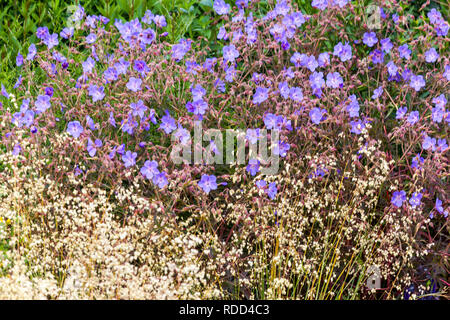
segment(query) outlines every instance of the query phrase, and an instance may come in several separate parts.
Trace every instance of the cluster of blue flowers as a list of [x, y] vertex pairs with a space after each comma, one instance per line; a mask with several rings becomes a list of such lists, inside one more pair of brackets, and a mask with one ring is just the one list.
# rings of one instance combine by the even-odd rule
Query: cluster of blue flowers
[[[282, 71], [282, 79], [277, 84], [265, 80], [265, 74], [253, 73], [252, 80], [255, 85], [252, 101], [256, 108], [278, 97], [293, 104], [301, 110], [308, 88], [319, 99], [330, 92], [338, 92], [347, 85], [341, 73], [332, 69], [331, 59], [338, 59], [345, 64], [352, 64], [354, 51], [352, 44], [347, 41], [341, 41], [334, 46], [332, 52], [321, 52], [316, 56], [298, 52], [288, 53], [292, 66]], [[226, 84], [235, 81], [240, 58], [239, 41], [245, 36], [247, 45], [253, 45], [258, 39], [258, 21], [251, 12], [246, 15], [248, 0], [237, 0], [236, 4], [238, 11], [231, 19], [232, 23], [243, 22], [243, 27], [229, 32], [224, 25], [220, 27], [217, 38], [223, 42], [222, 62], [218, 65], [219, 57], [208, 57], [201, 65], [191, 58], [184, 59], [192, 49], [192, 40], [182, 39], [171, 47], [170, 57], [177, 63], [185, 59], [184, 66], [187, 73], [193, 75], [203, 72], [214, 74], [217, 65], [224, 73], [224, 78], [215, 78], [213, 86], [218, 92], [226, 93]], [[145, 91], [144, 80], [152, 71], [145, 61], [128, 59], [123, 45], [119, 41], [118, 46], [122, 53], [121, 57], [108, 56], [108, 65], [101, 75], [103, 84], [88, 84], [87, 93], [93, 103], [101, 104], [105, 99], [109, 86], [123, 77], [126, 82], [126, 89], [134, 93]], [[404, 82], [417, 93], [427, 86], [424, 76], [415, 74], [405, 66], [401, 66], [392, 60], [385, 63], [385, 58], [396, 50], [401, 59], [410, 60], [412, 52], [407, 43], [395, 48], [390, 38], [379, 39], [376, 32], [368, 30], [356, 44], [361, 43], [372, 50], [369, 55], [372, 65], [385, 65], [388, 72], [388, 81]], [[132, 135], [141, 127], [149, 131], [151, 122], [167, 135], [173, 132], [182, 144], [189, 142], [189, 132], [166, 110], [158, 122], [156, 110], [148, 108], [141, 98], [129, 103], [129, 112], [126, 118], [121, 120], [120, 127], [123, 132]], [[114, 25], [120, 34], [121, 39], [131, 47], [139, 47], [144, 51], [160, 37], [164, 37], [168, 33], [157, 31], [167, 26], [166, 17], [153, 14], [149, 9], [143, 18], [124, 22], [117, 20]], [[290, 50], [298, 31], [309, 19], [299, 11], [294, 12], [287, 1], [282, 0], [260, 20], [273, 22], [268, 33], [284, 51]], [[81, 5], [72, 17], [74, 22], [83, 22], [88, 28], [89, 34], [84, 37], [83, 42], [91, 51], [91, 55], [81, 63], [83, 73], [77, 80], [75, 87], [80, 88], [97, 74], [96, 68], [100, 64], [96, 44], [102, 36], [101, 28], [109, 22], [108, 18], [101, 16], [86, 16]], [[12, 121], [16, 126], [29, 128], [32, 133], [38, 131], [34, 118], [52, 108], [53, 88], [47, 87], [44, 94], [38, 95], [32, 105], [30, 99], [24, 99], [19, 111], [13, 114]], [[53, 56], [48, 74], [57, 74], [57, 63], [63, 70], [69, 67], [69, 60], [56, 50], [61, 38], [67, 40], [74, 36], [74, 27], [64, 28], [59, 35], [50, 33], [47, 27], [39, 27], [35, 35]], [[89, 131], [93, 132], [100, 127], [89, 114], [84, 121], [80, 119], [67, 122], [67, 131], [74, 139], [78, 139], [84, 134], [88, 135], [86, 151], [93, 158], [106, 144], [98, 137], [91, 137]], [[190, 88], [192, 98], [184, 107], [198, 120], [203, 120], [209, 108], [207, 90], [203, 85], [193, 83]], [[360, 105], [355, 94], [351, 94], [343, 103], [348, 113], [350, 132], [357, 135], [362, 133], [369, 121], [360, 117]], [[166, 173], [158, 170], [156, 161], [147, 160], [141, 168], [141, 174], [160, 188], [168, 184]], [[266, 112], [262, 118], [266, 129], [277, 129], [287, 133], [293, 131], [289, 117]], [[431, 120], [436, 124], [450, 121], [446, 107], [447, 102], [445, 94], [432, 98]], [[125, 168], [134, 167], [138, 158], [138, 153], [126, 149], [124, 143], [109, 150], [110, 160], [119, 154]], [[422, 149], [431, 152], [445, 152], [448, 148], [446, 139], [437, 139], [423, 132]], [[413, 127], [422, 119], [418, 110], [409, 111], [405, 105], [397, 109], [395, 118]], [[448, 24], [437, 10], [433, 9], [428, 14], [429, 21], [435, 26], [437, 36], [447, 36]], [[328, 119], [330, 110], [317, 106], [309, 109], [309, 120], [316, 126], [322, 125]], [[344, 0], [313, 0], [311, 5], [320, 10], [335, 7], [343, 8], [350, 1]], [[212, 175], [203, 175], [197, 184], [207, 193], [217, 188], [216, 177]], [[26, 58], [19, 52], [15, 62], [19, 68], [26, 61], [34, 60], [38, 52], [36, 44], [30, 44]], [[220, 16], [229, 15], [232, 11], [231, 5], [222, 0], [214, 0], [213, 10]], [[285, 158], [291, 146], [284, 136], [271, 152]], [[441, 58], [435, 47], [425, 49], [423, 58], [426, 63], [435, 64]], [[295, 73], [301, 69], [308, 74], [309, 88], [293, 84]], [[262, 138], [261, 128], [247, 129], [246, 139], [252, 145]], [[264, 180], [257, 180], [257, 187], [265, 189], [272, 200], [277, 193], [276, 183], [266, 185]], [[251, 158], [245, 170], [253, 177], [260, 171], [261, 162]], [[381, 100], [389, 89], [383, 84], [374, 89], [371, 96], [372, 100]], [[419, 152], [412, 160], [412, 167], [419, 170], [424, 162]], [[420, 205], [421, 193], [410, 197], [410, 204], [414, 207]], [[403, 202], [403, 197], [395, 193], [391, 202], [399, 208]], [[450, 65], [445, 65], [442, 77], [450, 81]], [[110, 111], [108, 122], [113, 127], [117, 127], [114, 112]], [[13, 151], [16, 155], [21, 152], [20, 144], [16, 144]], [[4, 97], [10, 98], [2, 83], [1, 93]], [[399, 16], [392, 13], [392, 20], [398, 24]], [[326, 171], [319, 171], [313, 175], [320, 176]], [[139, 146], [144, 149], [146, 143], [140, 141]], [[20, 76], [14, 88], [21, 85]], [[387, 16], [382, 10], [382, 16], [385, 20]], [[210, 145], [216, 150], [213, 140]]]

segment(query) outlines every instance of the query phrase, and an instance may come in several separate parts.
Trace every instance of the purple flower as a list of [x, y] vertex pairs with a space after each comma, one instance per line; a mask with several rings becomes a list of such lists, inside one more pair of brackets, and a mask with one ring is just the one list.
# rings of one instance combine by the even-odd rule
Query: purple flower
[[132, 110], [132, 115], [135, 116], [139, 116], [141, 120], [144, 118], [144, 115], [148, 108], [145, 106], [142, 100], [140, 100], [136, 103], [131, 103], [130, 106]]
[[419, 121], [420, 115], [419, 117], [419, 112], [417, 111], [412, 111], [409, 115], [407, 119], [407, 122], [411, 125], [413, 125]]
[[241, 9], [240, 8], [238, 14], [233, 16], [232, 18], [232, 22], [239, 22], [243, 20], [244, 18], [245, 10]]
[[365, 123], [359, 119], [350, 122], [351, 128], [350, 132], [359, 135], [365, 127]]
[[392, 48], [393, 48], [393, 45], [390, 39], [389, 38], [385, 38], [380, 41], [381, 47], [381, 48], [384, 52], [389, 53]]
[[95, 85], [90, 85], [88, 91], [89, 89], [89, 94], [92, 98], [94, 103], [95, 102], [102, 100], [105, 97], [104, 88], [103, 86], [99, 87]]
[[164, 115], [161, 119], [161, 123], [159, 128], [165, 131], [166, 134], [169, 134], [173, 131], [177, 129], [176, 122], [175, 124], [175, 119], [171, 117], [168, 111], [166, 109], [166, 115]]
[[218, 40], [227, 40], [228, 38], [226, 30], [224, 26], [220, 27], [217, 37]]
[[415, 169], [420, 169], [422, 164], [424, 163], [424, 158], [419, 155], [421, 154], [417, 154], [416, 156], [412, 158], [412, 160], [411, 167]]
[[410, 79], [410, 84], [409, 84], [411, 88], [415, 88], [413, 89], [417, 92], [421, 90], [425, 85], [425, 81], [422, 75], [412, 75]]
[[215, 65], [216, 65], [217, 59], [215, 58], [207, 58], [204, 63], [203, 66], [204, 69], [211, 73], [212, 73]]
[[[439, 213], [443, 214], [444, 210], [442, 205], [442, 201], [438, 198], [437, 199], [436, 197], [435, 208]], [[430, 215], [431, 218], [434, 218], [432, 217], [434, 216]]]
[[153, 183], [161, 189], [163, 189], [168, 183], [167, 177], [165, 172], [162, 172], [155, 174], [152, 181], [153, 181]]
[[94, 69], [95, 64], [95, 60], [90, 57], [89, 57], [85, 60], [87, 61], [82, 62], [82, 64], [83, 72], [86, 73], [92, 72], [93, 67]]
[[412, 71], [405, 67], [405, 68], [402, 73], [402, 77], [404, 81], [410, 81], [412, 76], [413, 76], [413, 75]]
[[104, 16], [100, 15], [99, 18], [99, 19], [102, 23], [106, 25], [110, 20], [108, 20], [110, 19]]
[[287, 99], [289, 97], [290, 89], [288, 84], [285, 80], [285, 82], [281, 82], [278, 86], [279, 91], [281, 96], [285, 99]]
[[189, 131], [185, 129], [179, 124], [178, 125], [178, 129], [175, 131], [174, 136], [175, 138], [179, 139], [180, 143], [184, 145], [190, 143], [191, 139], [191, 137]]
[[326, 109], [321, 109], [317, 107], [315, 107], [310, 111], [309, 115], [313, 123], [318, 125], [321, 122], [324, 115], [327, 112]]
[[269, 88], [259, 87], [255, 89], [257, 90], [256, 91], [253, 97], [253, 103], [256, 104], [260, 104], [266, 100], [267, 100], [268, 96]]
[[148, 117], [146, 118], [149, 119], [153, 124], [157, 124], [156, 116], [155, 118], [156, 113], [154, 109], [150, 109], [150, 113]]
[[208, 107], [208, 104], [203, 100], [197, 100], [193, 102], [188, 102], [186, 105], [186, 107], [188, 111], [193, 113], [196, 115], [204, 115]]
[[13, 149], [12, 153], [14, 156], [18, 156], [20, 153], [22, 149], [20, 145], [21, 144], [15, 144], [14, 148]]
[[327, 87], [336, 88], [342, 87], [343, 85], [343, 80], [341, 76], [338, 72], [334, 72], [332, 73], [328, 73], [326, 83]]
[[216, 190], [217, 188], [216, 177], [213, 175], [209, 175], [203, 174], [200, 181], [199, 180], [198, 185], [203, 189], [204, 193], [205, 191], [208, 195], [211, 190]]
[[96, 153], [97, 149], [98, 148], [102, 146], [102, 142], [100, 139], [96, 139], [94, 144], [90, 138], [88, 139], [87, 150], [88, 152], [91, 157], [94, 157]]
[[59, 42], [58, 39], [58, 34], [54, 33], [54, 34], [48, 36], [44, 41], [45, 44], [47, 45], [48, 49], [52, 49], [53, 47], [57, 46]]
[[6, 89], [3, 84], [2, 82], [1, 87], [1, 93], [5, 98], [9, 99], [9, 95], [7, 91], [6, 90]]
[[121, 124], [122, 128], [122, 131], [127, 133], [131, 135], [133, 134], [134, 130], [138, 125], [138, 124], [134, 119], [131, 114], [130, 114], [126, 120], [122, 120]]
[[377, 89], [375, 89], [373, 94], [372, 97], [373, 100], [377, 99], [382, 95], [383, 91], [383, 86], [378, 87]]
[[30, 45], [28, 49], [28, 53], [26, 59], [29, 60], [33, 60], [37, 52], [37, 50], [35, 45], [34, 43]]
[[301, 102], [303, 100], [303, 96], [302, 89], [298, 87], [292, 87], [290, 90], [289, 95], [291, 99], [297, 102]]
[[40, 113], [44, 112], [51, 107], [50, 98], [50, 96], [46, 95], [39, 95], [35, 101], [36, 113]]
[[265, 191], [267, 195], [268, 193], [269, 198], [273, 200], [276, 196], [278, 190], [277, 189], [276, 182], [271, 182], [266, 190]]
[[34, 118], [35, 113], [31, 110], [28, 110], [28, 105], [23, 104], [19, 112], [14, 113], [11, 122], [20, 128], [20, 127], [24, 126], [29, 127], [33, 124]]
[[[320, 53], [317, 60], [319, 67], [323, 67], [327, 66], [330, 62], [329, 53], [327, 52], [322, 52], [324, 53]], [[351, 57], [351, 46], [350, 49], [350, 56], [349, 60]], [[344, 57], [346, 57], [348, 56], [344, 54]]]
[[95, 124], [92, 118], [88, 115], [86, 115], [86, 123], [89, 128], [93, 131], [96, 130]]
[[246, 137], [250, 144], [255, 144], [261, 136], [260, 133], [260, 129], [258, 128], [256, 129], [247, 129], [246, 133]]
[[110, 67], [106, 69], [103, 74], [104, 78], [107, 82], [112, 82], [117, 80], [118, 78], [118, 74], [117, 70], [113, 67]]
[[432, 149], [430, 150], [435, 151], [436, 147], [436, 139], [431, 137], [426, 134], [425, 133], [424, 139], [422, 144], [422, 148], [426, 150]]
[[130, 64], [128, 61], [124, 60], [124, 58], [120, 58], [118, 62], [114, 64], [114, 68], [115, 68], [118, 74], [126, 74], [128, 68]]
[[153, 179], [153, 177], [159, 173], [158, 167], [158, 163], [156, 161], [152, 161], [149, 160], [145, 161], [144, 165], [140, 170], [141, 173], [145, 178], [149, 180]]
[[[446, 218], [448, 217], [448, 212], [446, 209], [444, 212], [444, 209], [442, 205], [442, 201], [438, 198], [436, 198], [435, 207], [436, 210]], [[433, 218], [433, 213], [431, 213], [430, 216], [430, 218]]]
[[267, 129], [277, 129], [281, 127], [281, 124], [283, 120], [283, 118], [282, 116], [278, 116], [271, 113], [267, 113], [264, 117], [263, 120], [265, 125]]
[[250, 159], [248, 164], [246, 168], [246, 171], [250, 173], [254, 177], [259, 170], [260, 164], [259, 160], [255, 159]]
[[386, 66], [388, 70], [389, 75], [393, 77], [397, 75], [398, 71], [398, 68], [393, 61], [391, 61], [387, 63]]
[[310, 84], [312, 89], [316, 91], [321, 91], [321, 88], [325, 87], [325, 81], [323, 78], [323, 73], [321, 72], [315, 72], [310, 75], [309, 80]]
[[77, 165], [74, 170], [75, 172], [74, 171], [74, 176], [78, 176], [82, 174], [84, 172], [77, 166], [79, 165]]
[[280, 155], [281, 157], [285, 157], [287, 154], [287, 152], [290, 148], [290, 144], [285, 142], [279, 142], [277, 145], [276, 144], [272, 150], [274, 155]]
[[232, 37], [232, 43], [234, 43], [239, 42], [239, 41], [244, 35], [244, 34], [241, 29], [237, 29], [239, 30], [233, 32]]
[[417, 192], [415, 192], [410, 199], [409, 202], [412, 208], [415, 208], [421, 204], [421, 199], [423, 195], [421, 193]]
[[71, 38], [74, 34], [74, 28], [72, 27], [68, 27], [64, 28], [60, 33], [60, 36], [65, 39], [67, 39]]
[[224, 46], [222, 51], [223, 53], [223, 57], [225, 62], [234, 62], [237, 57], [239, 57], [239, 53], [235, 46], [232, 44], [228, 46]]
[[399, 20], [399, 18], [398, 14], [394, 13], [393, 15], [392, 13], [392, 20], [393, 20], [395, 24], [398, 24]]
[[324, 10], [327, 8], [328, 4], [328, 0], [314, 0], [311, 2], [311, 6], [318, 9], [323, 11]]
[[97, 38], [96, 34], [95, 33], [91, 33], [87, 36], [86, 37], [86, 42], [89, 44], [91, 44], [95, 42]]
[[124, 166], [127, 168], [135, 165], [136, 163], [135, 159], [136, 161], [137, 154], [136, 152], [126, 151], [126, 152], [122, 157], [123, 163], [124, 161]]
[[79, 138], [79, 137], [84, 130], [79, 121], [72, 121], [68, 123], [68, 125], [67, 132], [75, 138]]
[[248, 5], [248, 1], [250, 0], [236, 0], [235, 2], [237, 7], [240, 9], [243, 9], [247, 7]]
[[304, 66], [310, 70], [312, 72], [316, 71], [315, 70], [318, 66], [319, 65], [314, 56], [311, 55], [306, 58], [304, 62]]
[[222, 93], [226, 92], [226, 87], [225, 82], [220, 79], [217, 79], [214, 83], [214, 87], [217, 88], [218, 91]]
[[153, 20], [155, 24], [158, 28], [162, 28], [168, 25], [167, 24], [165, 17], [162, 15], [155, 15], [153, 19]]
[[292, 63], [297, 67], [303, 66], [306, 62], [306, 59], [309, 57], [305, 54], [301, 54], [297, 52], [295, 52], [290, 59], [291, 64]]
[[48, 28], [44, 26], [45, 27], [38, 27], [36, 33], [37, 38], [41, 40], [45, 40], [46, 39], [50, 36]]
[[[149, 45], [153, 43], [153, 42], [156, 38], [156, 34], [154, 30], [150, 28], [146, 29], [145, 29], [139, 37], [139, 39], [141, 42], [141, 48], [142, 46], [143, 45]], [[145, 46], [144, 47], [145, 49]]]
[[450, 81], [450, 65], [446, 65], [444, 69], [443, 77], [444, 77], [448, 80], [446, 81]]
[[212, 152], [215, 154], [220, 154], [220, 151], [218, 147], [215, 143], [215, 141], [211, 140], [210, 139], [210, 143], [209, 148], [211, 151]]
[[411, 51], [408, 46], [408, 44], [401, 45], [398, 49], [400, 57], [408, 60], [410, 59]]
[[226, 71], [225, 80], [228, 82], [233, 82], [236, 75], [236, 70], [234, 65], [230, 65], [232, 66], [225, 66], [225, 73]]
[[145, 62], [145, 61], [140, 60], [136, 60], [134, 64], [134, 69], [138, 72], [143, 76], [145, 77], [145, 76], [150, 70]]
[[436, 62], [439, 57], [439, 55], [435, 48], [431, 48], [425, 52], [425, 58], [426, 62], [431, 63], [432, 63]]
[[370, 47], [373, 47], [378, 41], [377, 37], [375, 32], [365, 32], [363, 36], [363, 43]]
[[405, 107], [401, 107], [397, 110], [396, 115], [396, 119], [402, 119], [404, 117], [407, 112], [407, 107], [403, 106]]
[[440, 19], [435, 25], [435, 29], [437, 36], [441, 36], [443, 37], [447, 36], [448, 32], [450, 28], [449, 24], [443, 19]]
[[352, 49], [348, 42], [345, 43], [345, 45], [340, 42], [334, 47], [334, 50], [333, 55], [337, 56], [344, 62], [351, 59], [352, 57]]
[[177, 44], [173, 45], [172, 50], [172, 59], [177, 60], [175, 61], [180, 61], [184, 56], [191, 48], [191, 40], [181, 39], [179, 43], [180, 44]]
[[84, 8], [83, 8], [80, 4], [75, 12], [71, 17], [74, 22], [82, 20], [85, 14]]
[[335, 4], [336, 4], [341, 8], [342, 8], [351, 0], [334, 0]]
[[113, 112], [111, 111], [110, 113], [109, 120], [108, 120], [110, 124], [114, 127], [116, 127], [116, 123]]
[[52, 97], [54, 92], [54, 89], [52, 87], [48, 87], [46, 88], [45, 89], [45, 95], [46, 95], [50, 97]]
[[95, 16], [90, 16], [90, 15], [86, 17], [86, 22], [85, 20], [86, 25], [93, 29], [96, 28], [97, 24], [98, 17], [94, 15]]
[[384, 61], [384, 55], [383, 51], [376, 49], [372, 51], [370, 55], [371, 55], [373, 64], [382, 64]]
[[201, 68], [200, 67], [195, 61], [186, 61], [185, 64], [186, 68], [186, 72], [191, 74], [195, 75], [199, 72], [196, 71]]
[[141, 90], [141, 88], [142, 80], [138, 78], [132, 77], [131, 76], [127, 84], [126, 83], [126, 87], [130, 90], [134, 92]]
[[291, 15], [293, 20], [296, 27], [301, 27], [306, 21], [305, 17], [303, 16], [302, 12], [298, 11], [297, 12], [293, 12]]
[[261, 189], [265, 187], [266, 185], [266, 181], [264, 180], [257, 180], [255, 183], [258, 188]]
[[346, 109], [349, 113], [349, 116], [352, 117], [359, 117], [359, 112], [360, 108], [359, 104], [355, 95], [354, 94], [349, 97], [350, 101], [350, 103], [347, 107]]
[[432, 109], [432, 121], [437, 123], [441, 123], [444, 117], [445, 109], [441, 107], [437, 106], [433, 108]]
[[225, 2], [224, 0], [214, 0], [214, 2], [213, 7], [216, 13], [220, 15], [224, 15], [229, 13], [231, 9], [230, 5]]
[[436, 107], [445, 108], [445, 106], [447, 103], [447, 99], [446, 99], [444, 94], [442, 94], [432, 99], [432, 103], [435, 104]]
[[448, 145], [446, 141], [446, 139], [442, 138], [444, 139], [438, 139], [437, 144], [437, 148], [435, 149], [441, 152], [445, 151], [449, 146]]
[[16, 57], [16, 64], [19, 68], [23, 63], [23, 56], [19, 53], [21, 52], [19, 52]]
[[252, 76], [252, 81], [256, 84], [257, 84], [263, 81], [264, 79], [264, 75], [256, 72], [254, 72]]
[[432, 24], [436, 24], [438, 21], [442, 19], [442, 16], [440, 12], [434, 8], [433, 8], [428, 12], [427, 16]]
[[403, 202], [406, 201], [406, 192], [402, 190], [400, 191], [395, 191], [392, 196], [391, 201], [392, 204], [399, 208], [402, 207]]
[[15, 89], [19, 87], [22, 83], [23, 80], [22, 75], [19, 75], [19, 76], [14, 86], [12, 87]]

